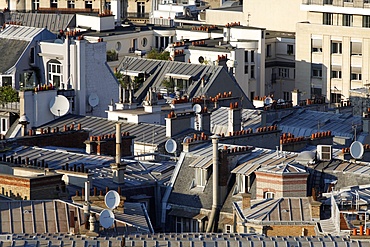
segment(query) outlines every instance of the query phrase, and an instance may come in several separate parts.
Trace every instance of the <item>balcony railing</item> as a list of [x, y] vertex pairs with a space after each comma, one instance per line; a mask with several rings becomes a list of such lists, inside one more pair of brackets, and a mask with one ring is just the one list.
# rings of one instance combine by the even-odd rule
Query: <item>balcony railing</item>
[[42, 13], [57, 13], [66, 14], [83, 13], [99, 13], [99, 9], [83, 8], [38, 8], [37, 12]]
[[0, 104], [0, 110], [11, 111], [19, 112], [20, 108], [20, 103], [18, 102], [10, 102], [8, 103]]
[[142, 13], [132, 12], [128, 12], [127, 15], [128, 18], [142, 18], [149, 19], [149, 13]]

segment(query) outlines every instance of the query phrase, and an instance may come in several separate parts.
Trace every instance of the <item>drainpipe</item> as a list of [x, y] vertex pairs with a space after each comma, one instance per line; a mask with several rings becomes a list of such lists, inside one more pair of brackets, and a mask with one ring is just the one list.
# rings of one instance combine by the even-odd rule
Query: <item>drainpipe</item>
[[219, 178], [218, 171], [218, 162], [219, 158], [218, 151], [218, 147], [219, 135], [214, 135], [212, 136], [211, 136], [213, 148], [213, 198], [212, 209], [211, 213], [206, 232], [208, 233], [213, 231], [216, 230], [217, 226], [217, 221], [220, 208], [218, 196], [219, 192], [218, 186], [219, 182], [218, 183]]

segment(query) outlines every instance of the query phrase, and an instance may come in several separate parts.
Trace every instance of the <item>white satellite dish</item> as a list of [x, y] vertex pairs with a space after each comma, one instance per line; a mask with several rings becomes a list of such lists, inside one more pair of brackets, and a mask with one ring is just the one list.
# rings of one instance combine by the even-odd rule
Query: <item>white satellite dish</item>
[[115, 217], [112, 211], [107, 209], [105, 209], [100, 213], [99, 220], [101, 225], [105, 228], [109, 228], [113, 225]]
[[267, 105], [269, 105], [273, 103], [273, 99], [270, 97], [266, 97], [265, 101], [264, 99], [264, 104]]
[[96, 93], [92, 93], [92, 95], [91, 93], [88, 99], [89, 105], [92, 107], [96, 107], [99, 103], [99, 98]]
[[194, 112], [199, 113], [201, 112], [202, 108], [199, 104], [195, 104], [192, 109], [193, 109]]
[[118, 206], [120, 202], [120, 195], [115, 191], [114, 190], [110, 190], [105, 196], [105, 203], [108, 208], [112, 210]]
[[165, 150], [169, 153], [175, 153], [176, 149], [177, 149], [177, 145], [176, 141], [172, 140], [174, 139], [170, 139], [166, 141], [165, 146]]
[[362, 143], [358, 141], [354, 141], [351, 145], [350, 148], [350, 152], [351, 156], [355, 159], [361, 159], [363, 155], [364, 151], [364, 149]]
[[51, 113], [56, 116], [63, 116], [69, 112], [70, 106], [69, 100], [64, 96], [62, 95], [57, 95], [50, 101], [49, 105]]
[[186, 143], [188, 139], [191, 139], [191, 137], [187, 136], [183, 139], [183, 141], [181, 142]]

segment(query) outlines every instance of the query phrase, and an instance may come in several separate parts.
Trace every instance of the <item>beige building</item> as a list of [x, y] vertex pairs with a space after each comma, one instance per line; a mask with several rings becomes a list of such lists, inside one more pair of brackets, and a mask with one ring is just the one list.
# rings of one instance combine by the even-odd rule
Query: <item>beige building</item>
[[322, 95], [326, 96], [327, 101], [338, 104], [342, 101], [349, 99], [349, 91], [353, 89], [366, 87], [369, 79], [369, 63], [368, 59], [370, 55], [370, 14], [369, 9], [370, 5], [365, 1], [332, 1], [320, 0], [318, 1], [307, 1], [303, 2], [301, 9], [308, 11], [308, 23], [298, 23], [296, 34], [297, 51], [296, 56], [296, 66], [297, 70], [296, 87], [303, 91], [302, 98], [311, 98], [318, 95]]

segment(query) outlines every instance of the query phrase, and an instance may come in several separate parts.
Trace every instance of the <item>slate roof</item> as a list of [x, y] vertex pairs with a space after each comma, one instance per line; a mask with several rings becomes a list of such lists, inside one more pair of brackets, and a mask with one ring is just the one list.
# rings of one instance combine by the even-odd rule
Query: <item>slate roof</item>
[[[7, 156], [13, 155], [15, 159], [20, 156], [23, 157], [28, 157], [30, 161], [36, 159], [39, 161], [43, 158], [47, 164], [49, 169], [61, 169], [67, 163], [71, 166], [84, 164], [84, 168], [87, 168], [92, 175], [93, 186], [103, 191], [107, 186], [110, 188], [116, 188], [117, 184], [113, 183], [110, 163], [114, 162], [114, 157], [98, 155], [92, 155], [70, 152], [65, 149], [29, 147], [22, 147], [6, 152]], [[174, 162], [163, 162], [159, 163], [155, 162], [141, 162], [134, 160], [125, 160], [127, 163], [125, 174], [125, 188], [130, 188], [139, 186], [145, 184], [155, 183], [159, 181], [164, 182], [169, 181], [174, 166]], [[70, 190], [70, 193], [73, 194], [74, 190]]]
[[0, 34], [0, 38], [14, 39], [17, 40], [31, 41], [35, 36], [42, 32], [46, 28], [39, 28], [22, 26], [14, 25], [8, 25]]
[[4, 38], [0, 35], [0, 55], [1, 53], [0, 60], [0, 74], [4, 74], [11, 68], [15, 65], [19, 58], [23, 53], [26, 48], [29, 44], [31, 42], [23, 40], [8, 39]]
[[[71, 114], [66, 115], [39, 127], [49, 127], [53, 128], [58, 127], [62, 130], [64, 125], [69, 125], [73, 123], [77, 124], [80, 123], [83, 129], [87, 129], [90, 130], [90, 136], [94, 136], [115, 133], [115, 128], [116, 121], [109, 120], [105, 118], [88, 116], [75, 115]], [[150, 143], [158, 144], [162, 144], [166, 142], [168, 138], [166, 136], [166, 127], [163, 125], [142, 123], [138, 124], [130, 123], [122, 123], [121, 127], [123, 132], [127, 131], [133, 136], [137, 137], [135, 141], [138, 141], [149, 140]], [[153, 132], [157, 133], [156, 135], [152, 135]]]
[[[221, 107], [213, 111], [211, 115], [211, 119], [212, 133], [218, 134], [223, 133], [228, 133], [228, 107]], [[247, 129], [250, 128], [254, 129], [261, 126], [261, 110], [245, 109], [241, 109], [242, 123], [243, 128]]]
[[242, 201], [236, 202], [233, 204], [237, 211], [243, 219], [249, 222], [264, 224], [272, 224], [270, 223], [279, 224], [277, 223], [286, 224], [292, 224], [296, 222], [308, 224], [317, 224], [312, 221], [310, 205], [308, 198], [291, 198], [283, 197], [285, 198], [273, 199], [268, 199], [258, 202], [247, 209], [242, 210]]
[[65, 30], [69, 27], [75, 27], [75, 14], [56, 14], [36, 13], [30, 13], [12, 12], [10, 15], [11, 21], [21, 22], [23, 26], [26, 26], [40, 28], [46, 28], [52, 32], [55, 33], [61, 30]]
[[[188, 87], [187, 92], [190, 98], [202, 95], [204, 91], [209, 94], [215, 94], [209, 96], [213, 96], [222, 91], [232, 91], [234, 96], [243, 96], [243, 105], [248, 108], [255, 108], [233, 77], [221, 66], [206, 65], [181, 62], [149, 59], [130, 57], [126, 56], [122, 61], [122, 67], [118, 68], [123, 72], [145, 73], [150, 75], [146, 80], [143, 85], [135, 94], [135, 96], [139, 102], [144, 98], [146, 93], [150, 87], [157, 88], [161, 88], [163, 80], [166, 78], [166, 74], [176, 74], [186, 76], [191, 76], [193, 81]], [[201, 87], [201, 78], [205, 78], [204, 88]], [[215, 92], [209, 92], [213, 90]]]
[[359, 239], [351, 239], [346, 237], [330, 236], [324, 236], [294, 237], [290, 236], [280, 237], [269, 237], [257, 234], [215, 233], [168, 233], [146, 234], [133, 234], [122, 237], [111, 237], [105, 236], [90, 238], [78, 235], [76, 236], [64, 234], [52, 234], [20, 234], [4, 235], [0, 240], [0, 245], [5, 246], [109, 246], [114, 247], [125, 246], [129, 247], [134, 246], [159, 246], [163, 247], [184, 246], [206, 246], [252, 247], [294, 247], [298, 246], [303, 247], [320, 247], [324, 246], [331, 247], [370, 247], [370, 242], [367, 238]]
[[[323, 112], [315, 111], [304, 109], [299, 109], [290, 115], [282, 119], [278, 124], [283, 133], [291, 133], [295, 136], [309, 136], [313, 133], [319, 132], [318, 128], [320, 128], [320, 131], [331, 131], [332, 135], [338, 136], [354, 138], [354, 134], [353, 132], [352, 125], [356, 125], [361, 126], [362, 124], [361, 116], [354, 116], [348, 113], [340, 114], [332, 112]], [[357, 138], [359, 141], [363, 139], [367, 134], [360, 134], [360, 131], [357, 131]]]
[[[30, 234], [37, 233], [70, 233], [69, 211], [74, 211], [79, 225], [83, 225], [85, 221], [84, 216], [84, 211], [82, 207], [78, 205], [59, 200], [48, 200], [26, 201], [0, 201], [0, 233], [26, 233]], [[148, 218], [146, 212], [142, 207], [142, 203], [133, 203], [125, 202], [124, 207], [124, 213], [115, 213], [115, 220], [120, 233], [135, 232], [151, 233], [151, 225], [148, 225], [146, 218]], [[99, 213], [104, 209], [97, 207], [92, 207], [90, 211], [97, 214], [97, 219], [99, 219]], [[124, 223], [128, 225], [128, 228], [124, 227]]]

